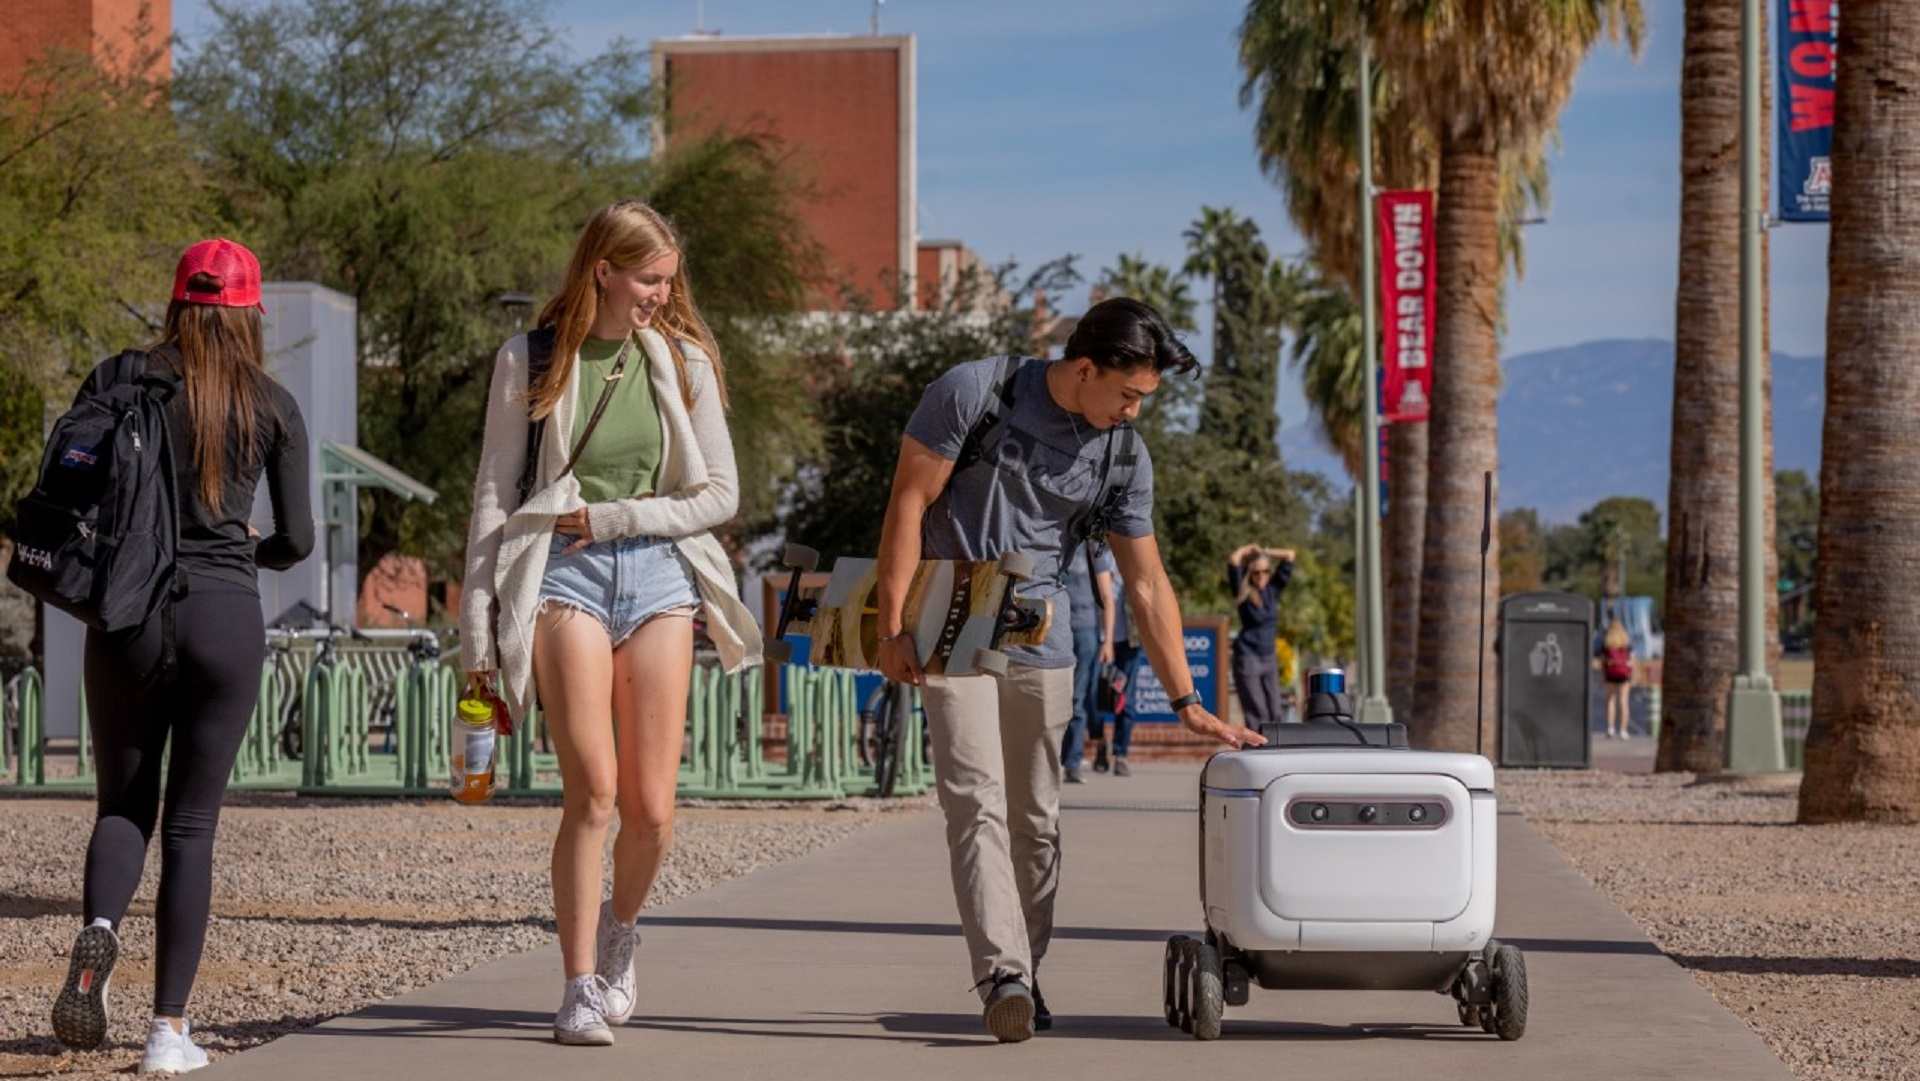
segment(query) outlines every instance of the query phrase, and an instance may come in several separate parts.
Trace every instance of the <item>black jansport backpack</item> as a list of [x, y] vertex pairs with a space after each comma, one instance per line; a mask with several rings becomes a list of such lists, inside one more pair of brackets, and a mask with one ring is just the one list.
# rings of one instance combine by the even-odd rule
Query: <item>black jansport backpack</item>
[[84, 393], [53, 426], [35, 486], [16, 506], [15, 547], [7, 578], [44, 603], [68, 613], [93, 628], [111, 632], [141, 625], [163, 603], [173, 586], [178, 538], [178, 498], [166, 413], [168, 400], [180, 390], [179, 380], [168, 372], [150, 370], [148, 354], [133, 350], [114, 357], [100, 385]]

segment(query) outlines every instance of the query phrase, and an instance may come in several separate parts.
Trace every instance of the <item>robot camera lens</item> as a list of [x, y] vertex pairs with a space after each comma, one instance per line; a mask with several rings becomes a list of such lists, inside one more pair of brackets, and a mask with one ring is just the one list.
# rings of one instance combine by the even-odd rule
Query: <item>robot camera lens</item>
[[1374, 822], [1377, 818], [1378, 814], [1377, 808], [1372, 805], [1364, 805], [1359, 809], [1358, 816], [1361, 822], [1368, 823]]
[[1311, 820], [1318, 822], [1326, 821], [1329, 816], [1329, 808], [1324, 804], [1314, 804], [1309, 811]]
[[1425, 821], [1427, 817], [1427, 812], [1425, 807], [1419, 805], [1415, 805], [1409, 809], [1408, 816], [1410, 821], [1416, 823], [1420, 823]]

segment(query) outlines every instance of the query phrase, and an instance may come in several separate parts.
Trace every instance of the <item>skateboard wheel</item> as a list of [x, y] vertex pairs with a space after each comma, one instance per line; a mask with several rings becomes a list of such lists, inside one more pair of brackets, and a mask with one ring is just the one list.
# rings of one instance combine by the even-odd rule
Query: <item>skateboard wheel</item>
[[1011, 579], [1019, 581], [1031, 578], [1036, 574], [1035, 562], [1030, 554], [1022, 552], [1013, 552], [1002, 555], [998, 561], [999, 570]]
[[783, 550], [782, 562], [784, 566], [810, 572], [816, 570], [820, 561], [819, 553], [813, 548], [795, 543], [788, 543]]
[[790, 662], [792, 658], [792, 644], [782, 639], [776, 639], [765, 642], [763, 651], [766, 662], [777, 664], [785, 664]]
[[1009, 660], [1004, 653], [996, 650], [983, 648], [976, 651], [973, 660], [973, 667], [981, 672], [996, 676], [1005, 676], [1008, 671]]

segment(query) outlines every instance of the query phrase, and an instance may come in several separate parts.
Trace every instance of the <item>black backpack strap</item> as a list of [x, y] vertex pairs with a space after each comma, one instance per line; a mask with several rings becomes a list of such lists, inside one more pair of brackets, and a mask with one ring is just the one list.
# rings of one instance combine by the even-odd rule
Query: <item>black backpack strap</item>
[[[529, 391], [543, 379], [551, 367], [557, 331], [552, 325], [536, 327], [526, 334], [528, 371], [527, 386]], [[531, 495], [538, 473], [538, 466], [546, 425], [546, 418], [538, 420], [529, 419], [524, 462], [518, 485], [518, 503], [523, 505]]]
[[1008, 356], [1002, 358], [986, 409], [969, 430], [955, 459], [954, 473], [957, 473], [977, 463], [981, 457], [986, 439], [997, 426], [1010, 416], [1014, 405], [1015, 357]]
[[1083, 547], [1090, 577], [1094, 574], [1093, 556], [1104, 546], [1120, 503], [1131, 484], [1139, 459], [1138, 435], [1131, 425], [1120, 425], [1109, 434], [1099, 482], [1089, 503], [1069, 524], [1066, 542], [1069, 547], [1063, 566], [1073, 558], [1075, 546]]

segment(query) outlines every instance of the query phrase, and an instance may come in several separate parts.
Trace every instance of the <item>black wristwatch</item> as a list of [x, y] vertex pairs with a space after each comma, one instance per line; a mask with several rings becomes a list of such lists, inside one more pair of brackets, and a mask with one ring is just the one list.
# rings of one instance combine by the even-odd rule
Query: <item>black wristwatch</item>
[[1176, 715], [1187, 707], [1202, 704], [1202, 696], [1196, 691], [1171, 700], [1170, 705], [1170, 711]]

